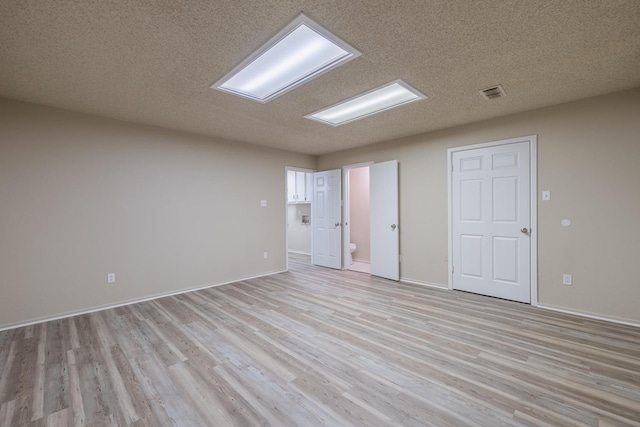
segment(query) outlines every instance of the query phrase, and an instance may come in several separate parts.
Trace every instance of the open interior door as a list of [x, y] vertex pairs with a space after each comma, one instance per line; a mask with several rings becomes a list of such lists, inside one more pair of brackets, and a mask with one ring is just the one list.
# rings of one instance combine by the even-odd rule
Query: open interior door
[[370, 165], [370, 256], [371, 274], [393, 280], [399, 280], [399, 249], [398, 176], [398, 160], [394, 160]]
[[311, 219], [313, 232], [312, 242], [313, 264], [336, 269], [342, 269], [341, 245], [342, 233], [341, 170], [331, 170], [329, 171], [317, 172], [313, 174], [313, 194], [312, 215]]

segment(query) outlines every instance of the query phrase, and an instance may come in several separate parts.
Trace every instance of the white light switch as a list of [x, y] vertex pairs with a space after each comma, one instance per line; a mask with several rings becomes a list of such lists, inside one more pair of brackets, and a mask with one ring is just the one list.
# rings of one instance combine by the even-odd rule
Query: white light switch
[[261, 200], [260, 204], [262, 208], [263, 207], [266, 207], [267, 205], [267, 201], [265, 200]]
[[549, 201], [551, 197], [550, 195], [550, 191], [546, 190], [547, 191], [542, 191], [542, 200], [545, 201]]
[[107, 283], [110, 284], [115, 283], [115, 273], [109, 273], [107, 276]]

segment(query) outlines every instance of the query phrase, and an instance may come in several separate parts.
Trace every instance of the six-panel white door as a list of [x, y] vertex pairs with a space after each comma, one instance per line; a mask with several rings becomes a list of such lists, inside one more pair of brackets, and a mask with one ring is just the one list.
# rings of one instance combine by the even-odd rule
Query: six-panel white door
[[341, 191], [341, 170], [332, 170], [313, 173], [313, 201], [312, 205], [313, 247], [313, 261], [315, 265], [338, 269], [342, 268], [341, 253], [342, 220]]
[[452, 176], [452, 249], [453, 263], [452, 288], [527, 303], [531, 301], [530, 265], [531, 258], [530, 219], [530, 146], [528, 141], [454, 152], [452, 156], [453, 169]]

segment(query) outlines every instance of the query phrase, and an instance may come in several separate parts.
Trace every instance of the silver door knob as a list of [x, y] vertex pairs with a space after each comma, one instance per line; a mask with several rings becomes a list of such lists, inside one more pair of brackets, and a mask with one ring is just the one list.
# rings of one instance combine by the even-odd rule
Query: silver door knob
[[341, 223], [340, 222], [336, 222], [335, 225], [335, 227], [337, 227], [341, 225]]
[[395, 230], [397, 226], [395, 225], [397, 224], [392, 224], [391, 227], [392, 230]]
[[529, 232], [528, 228], [525, 227], [521, 229], [521, 232], [525, 234], [528, 234]]

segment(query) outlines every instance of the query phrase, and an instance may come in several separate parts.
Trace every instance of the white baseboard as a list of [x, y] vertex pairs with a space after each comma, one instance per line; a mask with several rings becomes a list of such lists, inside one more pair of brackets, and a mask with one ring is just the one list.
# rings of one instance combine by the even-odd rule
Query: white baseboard
[[640, 323], [622, 319], [593, 314], [585, 312], [569, 309], [548, 305], [542, 304], [538, 304], [537, 307], [544, 309], [578, 316], [592, 319], [599, 320], [636, 327], [640, 327]]
[[412, 279], [400, 277], [400, 282], [409, 283], [407, 284], [412, 284], [429, 287], [441, 289], [448, 290], [448, 286], [447, 285], [425, 282], [417, 281]]
[[366, 264], [370, 264], [370, 261], [365, 260], [361, 260], [353, 258], [354, 263], [355, 262], [358, 262]]
[[289, 250], [288, 252], [290, 253], [306, 255], [310, 256], [312, 254], [310, 253], [298, 251]]
[[285, 272], [288, 270], [280, 270], [272, 272], [243, 278], [239, 278], [231, 281], [202, 285], [190, 288], [153, 295], [148, 297], [133, 299], [111, 304], [103, 305], [84, 310], [67, 312], [59, 315], [51, 316], [47, 316], [40, 318], [33, 319], [23, 322], [19, 322], [0, 326], [0, 332], [7, 330], [23, 327], [46, 322], [81, 315], [87, 314], [110, 309], [152, 300], [196, 291], [211, 288], [243, 281], [272, 275]]

